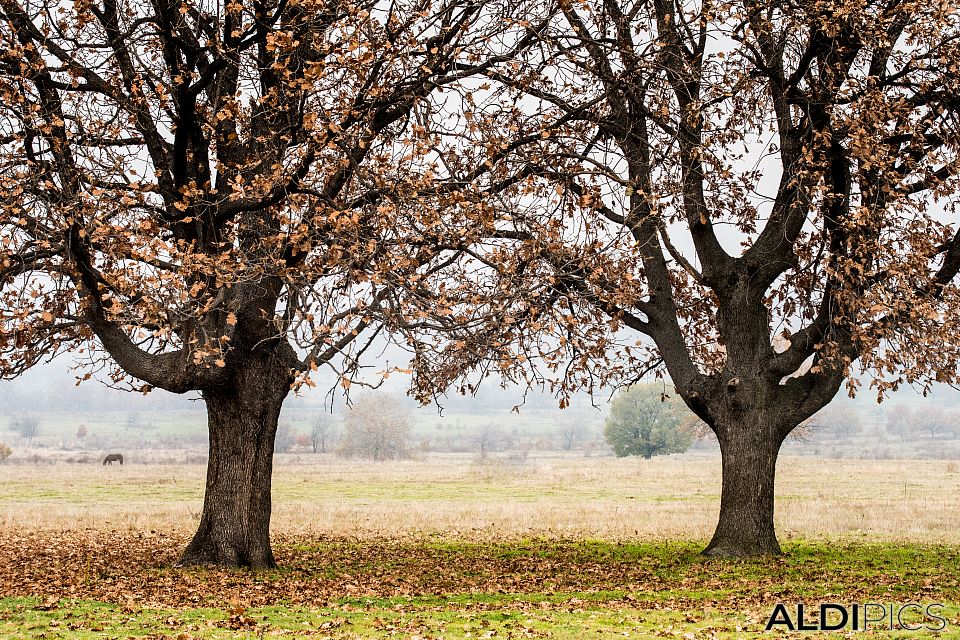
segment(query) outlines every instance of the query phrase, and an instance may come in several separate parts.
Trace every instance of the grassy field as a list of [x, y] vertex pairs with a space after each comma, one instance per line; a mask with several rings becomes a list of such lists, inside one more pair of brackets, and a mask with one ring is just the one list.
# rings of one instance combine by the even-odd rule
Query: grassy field
[[[594, 538], [615, 541], [705, 540], [713, 530], [719, 502], [719, 459], [708, 456], [673, 456], [649, 460], [570, 456], [531, 457], [525, 464], [508, 464], [495, 459], [482, 465], [469, 455], [377, 464], [306, 454], [277, 456], [274, 483], [274, 531], [307, 535], [396, 536], [442, 535], [470, 541], [530, 537]], [[780, 462], [777, 482], [779, 531], [783, 539], [914, 542], [960, 545], [960, 463], [953, 461], [850, 461], [784, 457]], [[0, 525], [5, 529], [76, 529], [193, 531], [202, 503], [203, 465], [0, 465]]]
[[[203, 466], [0, 465], [0, 638], [422, 638], [539, 637], [568, 638], [674, 637], [683, 639], [756, 637], [777, 603], [798, 603], [942, 603], [947, 629], [937, 632], [878, 629], [870, 637], [960, 637], [960, 470], [956, 462], [782, 459], [778, 479], [778, 525], [786, 557], [746, 562], [707, 561], [697, 554], [711, 532], [718, 511], [719, 465], [715, 458], [686, 456], [647, 461], [555, 456], [529, 459], [524, 465], [479, 464], [468, 456], [368, 466], [321, 456], [279, 456], [273, 490], [275, 546], [281, 569], [266, 574], [171, 568], [196, 524], [202, 498]], [[843, 636], [805, 632], [804, 638]]]

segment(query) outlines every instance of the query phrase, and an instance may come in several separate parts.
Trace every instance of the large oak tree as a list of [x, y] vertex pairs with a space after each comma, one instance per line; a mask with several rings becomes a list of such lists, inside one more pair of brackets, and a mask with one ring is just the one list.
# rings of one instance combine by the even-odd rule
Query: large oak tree
[[[449, 340], [441, 334], [419, 355], [422, 392], [468, 376], [479, 366], [511, 376], [553, 381], [561, 394], [585, 385], [631, 382], [654, 370], [668, 374], [681, 398], [715, 432], [721, 445], [723, 478], [719, 522], [705, 553], [728, 556], [780, 553], [773, 522], [776, 456], [786, 435], [828, 403], [846, 382], [854, 392], [862, 370], [880, 393], [904, 383], [957, 380], [960, 248], [956, 204], [960, 163], [960, 17], [953, 2], [886, 0], [799, 0], [788, 2], [645, 0], [558, 0], [558, 16], [510, 73], [488, 72], [489, 81], [518, 96], [517, 131], [548, 125], [540, 140], [506, 161], [518, 180], [485, 247], [485, 268], [474, 289], [526, 292], [493, 324]], [[489, 137], [505, 119], [476, 128]]]
[[[424, 291], [422, 282], [469, 244], [480, 193], [464, 196], [470, 185], [443, 179], [429, 132], [468, 90], [463, 79], [502, 64], [529, 43], [531, 34], [509, 14], [527, 12], [521, 4], [468, 0], [401, 0], [394, 2], [319, 0], [77, 0], [1, 0], [0, 5], [0, 275], [0, 375], [12, 376], [64, 350], [88, 354], [91, 366], [105, 368], [114, 383], [142, 390], [200, 391], [208, 412], [210, 454], [201, 522], [180, 562], [263, 568], [274, 565], [269, 536], [272, 458], [280, 408], [286, 395], [320, 365], [329, 364], [347, 387], [367, 347], [390, 323], [423, 320], [443, 307], [436, 290]], [[493, 164], [480, 163], [469, 176], [482, 177]]]

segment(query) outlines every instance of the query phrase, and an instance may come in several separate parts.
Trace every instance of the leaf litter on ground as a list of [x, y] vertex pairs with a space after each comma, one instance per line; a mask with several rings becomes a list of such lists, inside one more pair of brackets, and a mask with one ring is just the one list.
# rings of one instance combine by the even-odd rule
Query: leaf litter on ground
[[[0, 532], [0, 598], [30, 598], [28, 609], [51, 620], [72, 610], [70, 603], [91, 602], [119, 607], [117, 614], [134, 618], [144, 612], [216, 610], [216, 627], [250, 633], [262, 628], [264, 616], [250, 612], [270, 610], [275, 618], [291, 611], [324, 610], [324, 617], [315, 630], [352, 637], [360, 618], [371, 633], [413, 635], [430, 627], [409, 622], [416, 615], [447, 625], [450, 613], [456, 613], [459, 633], [479, 638], [494, 618], [503, 625], [511, 617], [533, 616], [529, 633], [540, 632], [537, 621], [602, 619], [613, 629], [620, 614], [625, 628], [646, 623], [651, 630], [669, 622], [668, 637], [678, 630], [701, 637], [738, 627], [759, 630], [776, 602], [960, 602], [960, 548], [929, 545], [787, 543], [787, 556], [735, 562], [701, 558], [698, 543], [617, 542], [542, 539], [469, 542], [433, 537], [363, 539], [276, 535], [274, 548], [280, 568], [270, 572], [174, 567], [187, 536], [159, 531], [109, 531], [91, 530]], [[191, 625], [169, 616], [165, 624], [183, 630]], [[459, 628], [475, 621], [479, 634]]]

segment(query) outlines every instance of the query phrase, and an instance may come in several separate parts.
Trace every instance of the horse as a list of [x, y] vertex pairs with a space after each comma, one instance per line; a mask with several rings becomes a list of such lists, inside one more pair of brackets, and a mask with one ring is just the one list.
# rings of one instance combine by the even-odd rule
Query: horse
[[123, 464], [123, 456], [117, 453], [113, 453], [106, 456], [103, 461], [103, 466], [110, 464], [111, 466], [113, 462], [116, 461], [122, 466]]

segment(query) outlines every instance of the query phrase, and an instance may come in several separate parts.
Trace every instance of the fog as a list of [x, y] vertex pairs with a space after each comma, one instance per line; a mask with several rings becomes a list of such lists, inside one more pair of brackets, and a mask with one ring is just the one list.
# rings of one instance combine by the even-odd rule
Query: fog
[[[559, 452], [565, 455], [608, 456], [613, 454], [603, 437], [603, 426], [609, 410], [610, 391], [594, 397], [582, 392], [573, 397], [570, 407], [560, 410], [558, 398], [541, 389], [501, 388], [496, 379], [485, 380], [474, 396], [449, 395], [439, 398], [439, 404], [421, 406], [405, 394], [409, 376], [395, 373], [376, 390], [353, 385], [348, 398], [332, 376], [318, 376], [316, 388], [305, 387], [289, 396], [281, 415], [277, 452], [304, 461], [312, 453], [335, 453], [349, 404], [374, 394], [386, 394], [400, 401], [409, 423], [409, 448], [412, 455], [462, 454], [522, 461], [528, 453]], [[53, 461], [97, 463], [107, 451], [122, 450], [131, 460], [144, 462], [186, 459], [202, 463], [206, 454], [205, 408], [197, 392], [178, 396], [158, 389], [146, 395], [114, 389], [94, 379], [76, 384], [83, 371], [71, 371], [68, 356], [57, 360], [34, 368], [16, 380], [0, 381], [0, 442], [11, 447], [14, 453], [6, 463]], [[851, 400], [842, 394], [784, 445], [783, 454], [838, 458], [960, 458], [960, 392], [940, 384], [926, 398], [912, 388], [901, 389], [879, 404], [869, 390]], [[711, 434], [696, 442], [686, 455], [718, 455], [716, 441]]]

